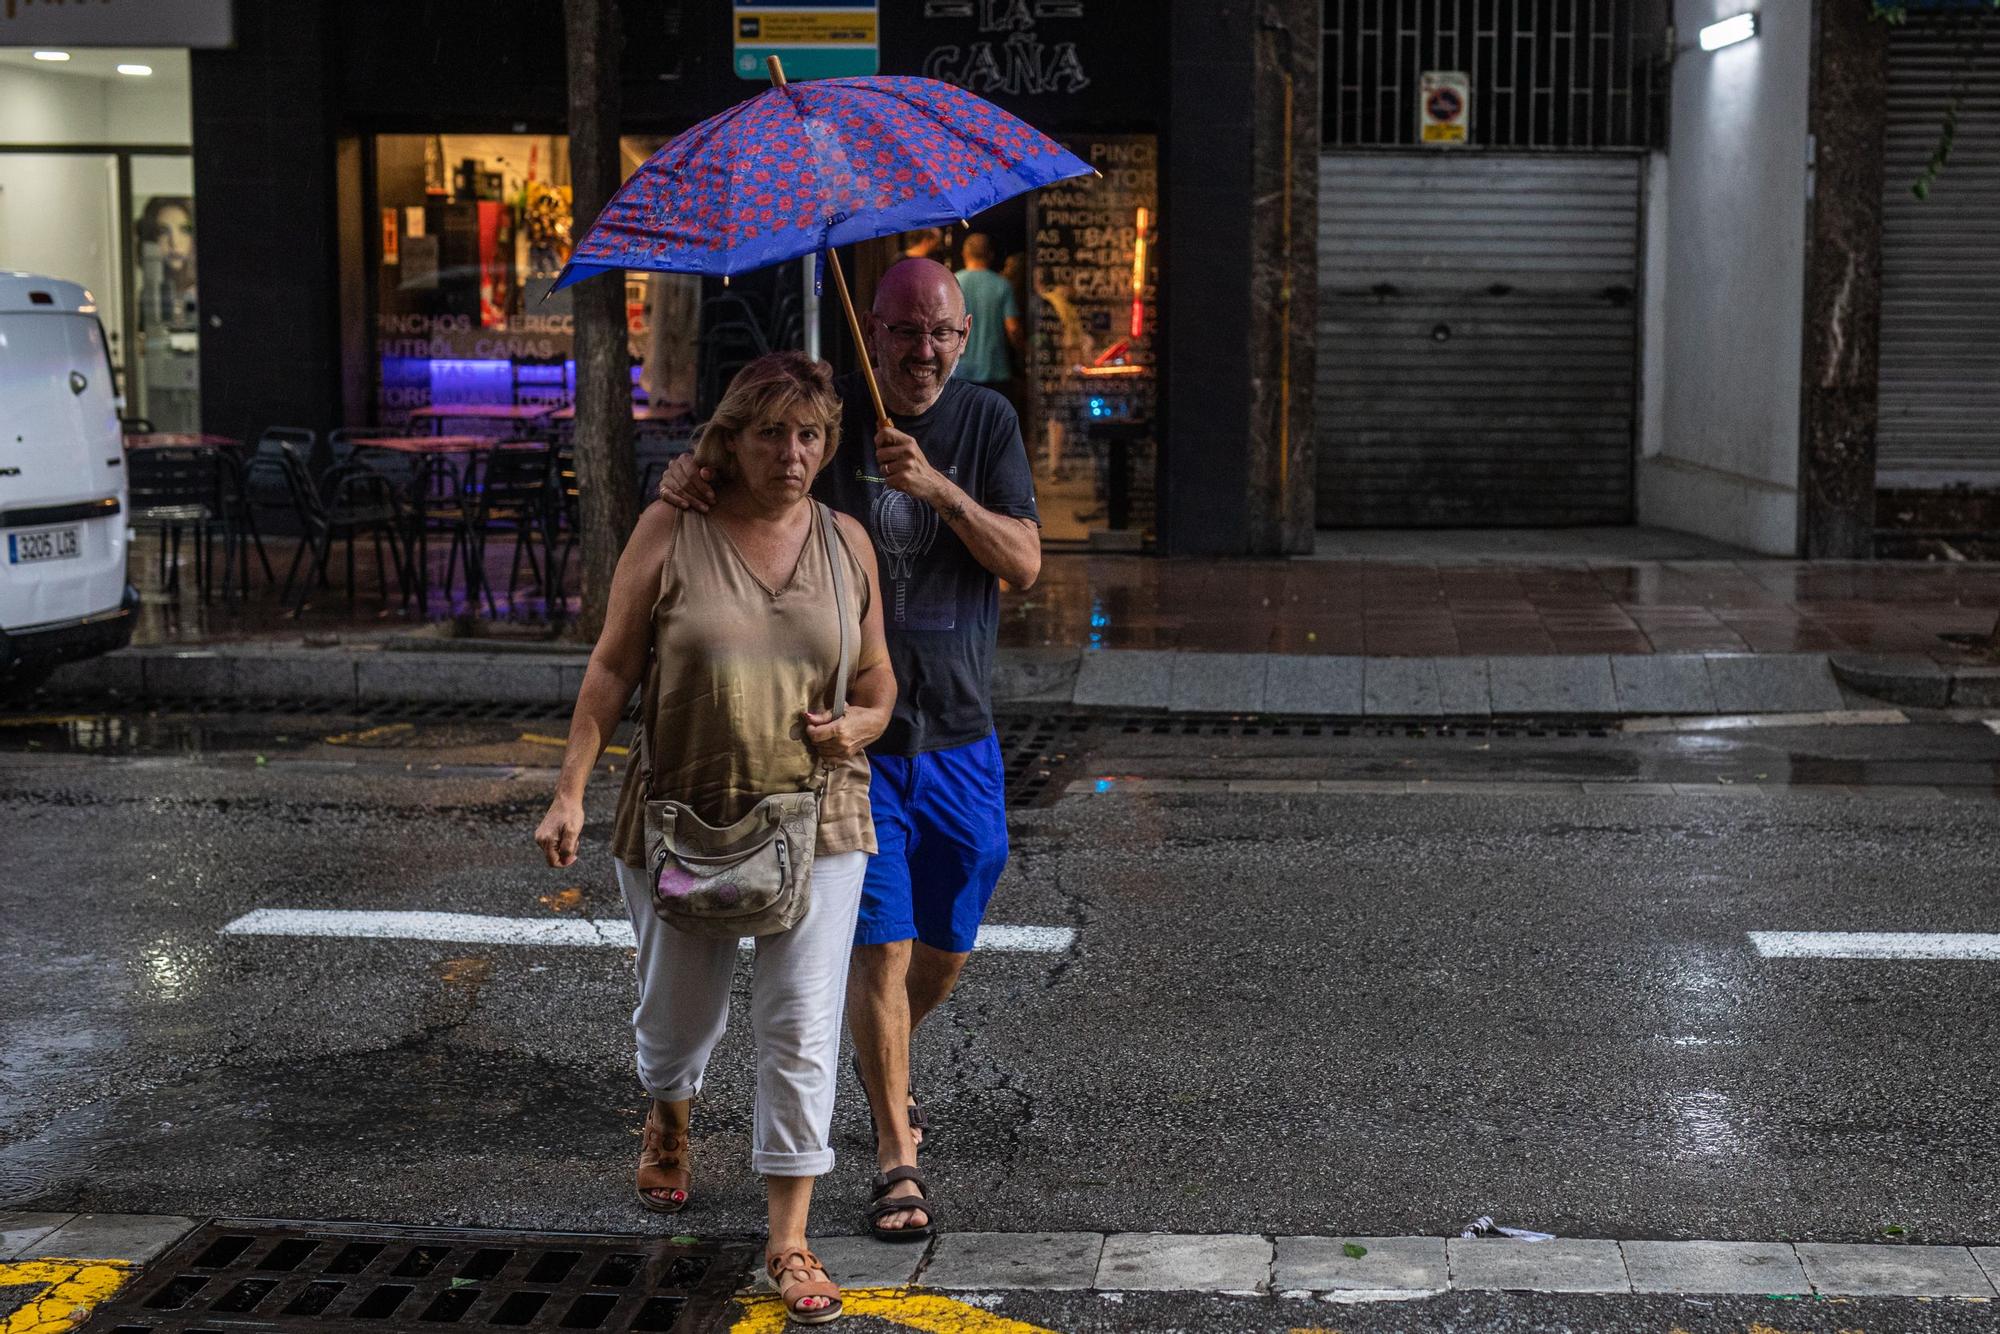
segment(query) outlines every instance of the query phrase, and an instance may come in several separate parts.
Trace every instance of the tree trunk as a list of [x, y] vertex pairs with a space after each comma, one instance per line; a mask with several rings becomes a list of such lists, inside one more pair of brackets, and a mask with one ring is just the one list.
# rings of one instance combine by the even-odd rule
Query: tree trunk
[[[606, 274], [572, 287], [576, 373], [574, 452], [579, 495], [581, 607], [575, 635], [593, 642], [602, 630], [614, 571], [639, 509], [632, 439], [632, 396], [622, 275]], [[620, 152], [622, 29], [619, 0], [565, 0], [570, 152], [574, 240], [579, 241], [621, 182]]]

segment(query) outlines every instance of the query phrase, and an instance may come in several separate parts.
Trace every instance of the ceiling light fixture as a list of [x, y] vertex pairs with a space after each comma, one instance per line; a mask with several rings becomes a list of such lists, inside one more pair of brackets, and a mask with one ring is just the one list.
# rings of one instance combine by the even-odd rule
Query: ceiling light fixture
[[1703, 51], [1712, 51], [1748, 40], [1759, 35], [1759, 22], [1757, 12], [1746, 12], [1704, 27], [1698, 32], [1698, 44]]
[[119, 64], [115, 67], [119, 74], [130, 76], [150, 76], [153, 72], [152, 66], [142, 64]]
[[35, 60], [49, 62], [67, 62], [71, 59], [71, 55], [68, 51], [51, 50], [38, 50], [32, 53]]

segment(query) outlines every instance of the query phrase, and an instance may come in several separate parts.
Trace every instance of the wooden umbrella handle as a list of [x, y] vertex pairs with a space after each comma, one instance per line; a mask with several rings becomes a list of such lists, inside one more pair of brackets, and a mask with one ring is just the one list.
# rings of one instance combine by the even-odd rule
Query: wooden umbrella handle
[[[859, 360], [875, 411], [879, 428], [890, 428], [892, 424], [873, 371], [867, 343], [850, 294], [836, 248], [829, 245], [826, 252], [841, 302], [847, 318]], [[788, 84], [779, 55], [771, 54], [766, 57], [767, 70], [774, 87], [782, 89]]]

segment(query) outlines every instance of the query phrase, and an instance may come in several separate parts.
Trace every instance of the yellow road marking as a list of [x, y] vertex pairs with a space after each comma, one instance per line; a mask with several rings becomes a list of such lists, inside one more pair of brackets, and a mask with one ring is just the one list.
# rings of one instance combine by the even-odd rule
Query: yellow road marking
[[408, 723], [394, 723], [377, 726], [360, 731], [326, 736], [325, 741], [329, 744], [339, 745], [363, 743], [400, 732], [413, 730], [413, 725]]
[[121, 1261], [53, 1258], [41, 1260], [0, 1263], [0, 1289], [32, 1285], [44, 1289], [0, 1321], [0, 1334], [60, 1334], [79, 1325], [99, 1303], [112, 1295], [137, 1272], [137, 1265]]
[[[519, 738], [520, 742], [551, 747], [566, 748], [568, 744], [568, 737], [559, 737], [547, 734], [533, 733], [522, 733]], [[630, 753], [628, 747], [617, 745], [606, 745], [603, 754], [623, 756]]]
[[[913, 1292], [900, 1288], [844, 1289], [842, 1317], [872, 1316], [924, 1334], [1056, 1334], [1042, 1327], [1011, 1319], [933, 1293]], [[731, 1334], [781, 1334], [788, 1329], [785, 1308], [776, 1295], [764, 1294], [737, 1298], [745, 1313], [731, 1328]]]

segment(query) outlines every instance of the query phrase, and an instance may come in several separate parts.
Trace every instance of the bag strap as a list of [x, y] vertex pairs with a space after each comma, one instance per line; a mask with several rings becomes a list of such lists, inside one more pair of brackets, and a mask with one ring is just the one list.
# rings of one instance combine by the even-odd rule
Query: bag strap
[[837, 719], [844, 716], [851, 663], [851, 645], [852, 627], [847, 618], [848, 582], [845, 561], [847, 550], [844, 538], [839, 533], [836, 516], [829, 506], [815, 500], [820, 513], [826, 544], [834, 591], [834, 601], [839, 633], [839, 659], [830, 716]]

